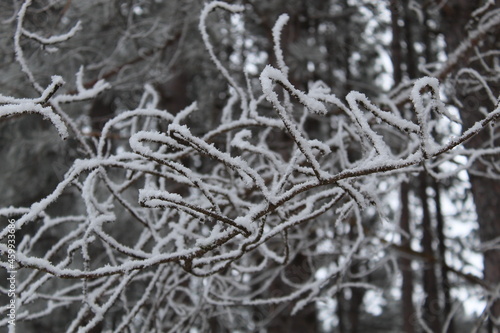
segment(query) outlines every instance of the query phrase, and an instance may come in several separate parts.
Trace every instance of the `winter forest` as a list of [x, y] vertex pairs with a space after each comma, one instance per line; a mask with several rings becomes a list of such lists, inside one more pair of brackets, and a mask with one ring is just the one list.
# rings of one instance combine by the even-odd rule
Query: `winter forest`
[[114, 0], [5, 0], [0, 2], [0, 303], [2, 332], [317, 332], [500, 333], [500, 135], [495, 125], [500, 115], [500, 4], [492, 0], [236, 0], [232, 1]]

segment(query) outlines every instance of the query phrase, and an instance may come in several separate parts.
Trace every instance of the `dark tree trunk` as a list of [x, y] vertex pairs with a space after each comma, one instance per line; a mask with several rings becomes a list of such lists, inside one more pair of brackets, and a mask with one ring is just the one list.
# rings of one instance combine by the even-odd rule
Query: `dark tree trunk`
[[340, 290], [336, 295], [337, 303], [336, 313], [338, 318], [338, 332], [340, 333], [344, 333], [346, 332], [345, 328], [344, 311], [346, 301], [344, 295], [344, 290]]
[[348, 316], [350, 325], [350, 333], [356, 333], [359, 331], [360, 317], [360, 309], [363, 302], [364, 296], [365, 294], [365, 290], [361, 288], [352, 288], [351, 291], [352, 292], [351, 297]]
[[[434, 332], [439, 332], [441, 328], [440, 320], [441, 308], [440, 310], [438, 283], [436, 272], [436, 268], [433, 259], [424, 263], [423, 274], [423, 287], [425, 295], [425, 300], [423, 306], [423, 319], [427, 326]], [[419, 174], [419, 187], [417, 193], [420, 198], [422, 207], [422, 219], [421, 223], [422, 231], [421, 245], [426, 258], [435, 258], [435, 252], [433, 247], [434, 239], [432, 220], [429, 207], [427, 191], [427, 173], [424, 171]], [[406, 47], [406, 65], [408, 77], [413, 80], [419, 75], [418, 64], [418, 56], [414, 48], [416, 27], [423, 28], [415, 19], [415, 17], [410, 10], [409, 5], [407, 1], [402, 1], [404, 13], [404, 28]]]
[[[360, 316], [361, 308], [366, 290], [363, 288], [351, 288], [351, 297], [350, 297], [347, 315], [347, 322], [349, 329], [349, 333], [357, 333], [360, 325]], [[359, 272], [361, 263], [353, 262], [351, 268], [351, 272], [355, 277]], [[354, 242], [357, 236], [355, 231], [352, 227], [349, 233], [350, 241]], [[352, 282], [361, 282], [360, 278], [354, 278]]]
[[[450, 286], [448, 278], [448, 271], [446, 263], [446, 247], [444, 230], [445, 226], [444, 220], [441, 208], [441, 190], [440, 185], [436, 179], [432, 179], [430, 184], [434, 191], [435, 218], [436, 224], [436, 237], [438, 242], [437, 249], [439, 261], [439, 269], [441, 281], [440, 290], [444, 299], [442, 319], [444, 319], [443, 326], [451, 312], [452, 301], [450, 291]], [[425, 59], [426, 63], [431, 63], [435, 61], [437, 52], [436, 48], [432, 42], [435, 38], [434, 34], [429, 26], [430, 18], [428, 10], [424, 9], [423, 38], [423, 42], [425, 46]], [[454, 333], [453, 319], [451, 317], [445, 333]]]
[[400, 12], [401, 10], [399, 5], [401, 1], [397, 0], [390, 0], [391, 21], [392, 33], [391, 49], [391, 53], [393, 68], [393, 77], [395, 86], [401, 83], [403, 75], [402, 72], [402, 58], [401, 35], [401, 30], [399, 25], [399, 21], [401, 18]]
[[408, 2], [403, 0], [404, 18], [404, 34], [406, 46], [406, 63], [407, 73], [410, 79], [416, 78], [418, 74], [418, 62], [417, 57], [415, 53], [414, 46], [415, 41], [412, 29], [414, 25], [413, 23], [412, 14], [408, 6]]
[[[402, 296], [402, 314], [403, 332], [408, 333], [415, 333], [415, 323], [414, 318], [415, 310], [413, 302], [413, 274], [411, 266], [411, 260], [409, 256], [403, 255], [398, 260], [402, 276], [402, 284], [401, 288]], [[394, 84], [396, 86], [402, 82], [403, 76], [402, 30], [400, 26], [400, 22], [405, 16], [400, 0], [391, 0], [390, 5], [391, 14], [392, 36], [391, 48], [392, 62], [394, 70], [393, 74]], [[400, 243], [403, 253], [409, 253], [411, 250], [411, 238], [410, 219], [409, 200], [410, 184], [406, 181], [401, 184], [400, 193], [401, 210], [400, 223], [401, 231], [405, 234]], [[407, 33], [404, 37], [408, 38]]]
[[[438, 290], [438, 284], [434, 262], [432, 259], [424, 263], [423, 276], [423, 286], [426, 296], [423, 307], [423, 318], [426, 323], [433, 332], [440, 332], [440, 319], [439, 317], [441, 313], [440, 308]], [[423, 214], [422, 219], [422, 239], [421, 243], [425, 257], [428, 258], [435, 258], [435, 255], [433, 247], [434, 236], [432, 231], [433, 227], [428, 203], [427, 186], [427, 174], [423, 172], [419, 176], [420, 183], [419, 194], [421, 201]]]
[[[444, 319], [446, 320], [451, 312], [452, 301], [450, 291], [450, 286], [448, 278], [448, 272], [445, 255], [446, 251], [445, 237], [444, 232], [444, 220], [441, 209], [441, 200], [439, 183], [433, 179], [433, 184], [432, 184], [435, 194], [434, 198], [436, 213], [436, 220], [437, 224], [436, 227], [437, 231], [438, 245], [438, 250], [440, 262], [440, 269], [442, 290], [444, 297]], [[447, 329], [446, 333], [455, 333], [453, 320], [451, 319], [450, 323]]]
[[[487, 165], [477, 160], [473, 164], [469, 173], [473, 197], [478, 217], [480, 239], [483, 244], [500, 237], [500, 225], [499, 221], [500, 211], [500, 201], [498, 197], [500, 190], [500, 181], [476, 173], [486, 171]], [[442, 7], [441, 12], [442, 21], [441, 26], [447, 45], [447, 49], [449, 53], [453, 52], [467, 36], [466, 27], [472, 13], [478, 6], [477, 1], [457, 0], [452, 2], [448, 2]], [[457, 87], [459, 98], [464, 107], [461, 116], [464, 124], [464, 128], [468, 128], [483, 117], [479, 109], [483, 107], [490, 112], [494, 106], [487, 97], [483, 89], [476, 91], [467, 90], [462, 87]], [[484, 280], [493, 286], [498, 286], [500, 279], [500, 250], [487, 250], [484, 254]], [[487, 128], [478, 135], [467, 142], [465, 147], [472, 148], [485, 147], [490, 140]], [[498, 35], [499, 29], [494, 33], [485, 37], [480, 45], [492, 49], [499, 49]], [[496, 301], [490, 310], [491, 315], [500, 319], [500, 302]], [[494, 94], [498, 94], [500, 86], [498, 81], [489, 83]], [[478, 64], [471, 62], [470, 67], [481, 73], [485, 73], [485, 69]], [[498, 156], [487, 157], [487, 163], [498, 163]], [[499, 145], [498, 138], [497, 142], [493, 142], [494, 147]], [[463, 61], [467, 61], [468, 57], [462, 57]], [[499, 8], [500, 4], [497, 2], [495, 6]], [[468, 65], [464, 63], [462, 67]]]
[[[289, 332], [314, 333], [318, 332], [318, 326], [315, 306], [314, 302], [308, 304], [300, 311], [293, 316], [290, 314], [295, 304], [292, 302], [287, 305], [283, 310], [276, 308], [276, 310], [281, 310], [271, 321], [266, 328], [270, 332], [282, 333]], [[285, 274], [288, 279], [294, 283], [304, 283], [310, 278], [313, 273], [307, 261], [307, 257], [299, 253], [285, 269]], [[277, 280], [272, 287], [273, 288], [272, 293], [279, 291], [279, 295], [283, 296], [288, 294], [292, 291], [291, 288], [280, 280]]]
[[[399, 258], [399, 263], [402, 276], [402, 301], [403, 323], [403, 331], [406, 333], [411, 333], [415, 332], [414, 321], [414, 317], [415, 311], [413, 303], [413, 273], [411, 267], [411, 259], [407, 256], [403, 256]], [[402, 182], [400, 192], [401, 200], [401, 209], [400, 226], [402, 231], [410, 237], [401, 239], [401, 246], [404, 253], [409, 253], [411, 249], [410, 211], [409, 210], [409, 197], [410, 187], [408, 182]]]

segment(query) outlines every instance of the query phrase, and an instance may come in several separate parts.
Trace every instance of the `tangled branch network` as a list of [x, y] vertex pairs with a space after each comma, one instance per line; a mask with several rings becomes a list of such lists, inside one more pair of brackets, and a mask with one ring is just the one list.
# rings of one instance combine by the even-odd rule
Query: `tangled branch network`
[[[288, 19], [286, 15], [280, 16], [273, 30], [276, 67], [268, 65], [260, 74], [260, 90], [256, 93], [247, 74], [246, 86], [242, 86], [217, 57], [206, 26], [207, 15], [218, 8], [237, 14], [244, 8], [216, 1], [206, 5], [201, 14], [199, 28], [207, 50], [215, 66], [230, 85], [228, 101], [221, 111], [219, 123], [202, 135], [195, 135], [186, 123], [192, 113], [205, 111], [202, 104], [193, 104], [176, 114], [157, 108], [160, 96], [147, 84], [137, 109], [123, 112], [107, 122], [96, 142], [88, 139], [64, 110], [66, 104], [93, 98], [110, 86], [101, 80], [87, 90], [83, 83], [83, 67], [76, 75], [76, 94], [56, 93], [65, 82], [57, 76], [46, 89], [35, 80], [25, 59], [19, 40], [25, 38], [43, 44], [61, 43], [78, 33], [79, 25], [63, 36], [45, 39], [23, 28], [23, 18], [30, 1], [26, 1], [19, 12], [15, 46], [17, 60], [41, 97], [29, 100], [0, 96], [0, 118], [25, 113], [40, 113], [55, 126], [62, 139], [73, 135], [87, 156], [74, 161], [64, 178], [49, 195], [28, 207], [0, 208], [0, 215], [15, 219], [18, 236], [31, 224], [36, 232], [20, 237], [16, 249], [18, 321], [36, 320], [69, 308], [67, 332], [89, 332], [102, 323], [112, 331], [181, 331], [197, 325], [202, 331], [211, 318], [229, 321], [248, 316], [245, 308], [294, 303], [293, 314], [312, 302], [333, 295], [344, 287], [355, 286], [370, 288], [375, 286], [343, 278], [354, 260], [367, 260], [369, 269], [391, 264], [390, 255], [378, 255], [391, 243], [379, 241], [388, 233], [398, 233], [393, 223], [365, 224], [363, 216], [386, 218], [378, 201], [398, 187], [408, 173], [428, 168], [436, 178], [449, 176], [467, 166], [439, 173], [439, 166], [463, 154], [473, 159], [492, 153], [491, 148], [468, 150], [461, 144], [499, 117], [498, 105], [473, 126], [454, 136], [435, 136], [437, 124], [457, 122], [440, 99], [441, 85], [435, 77], [424, 77], [413, 82], [409, 88], [373, 101], [360, 92], [351, 91], [342, 102], [322, 81], [311, 84], [307, 93], [292, 86], [280, 46], [280, 34]], [[46, 210], [57, 203], [62, 195], [77, 190], [82, 213], [65, 216], [52, 216]], [[341, 224], [355, 230], [356, 238], [335, 234], [332, 230]], [[130, 138], [128, 145], [117, 144], [110, 135], [117, 132]], [[6, 227], [0, 234], [2, 254], [8, 253]], [[0, 325], [7, 325], [5, 316], [0, 319]], [[2, 266], [7, 266], [6, 256], [2, 256]], [[316, 121], [317, 126], [306, 126], [311, 121]]]

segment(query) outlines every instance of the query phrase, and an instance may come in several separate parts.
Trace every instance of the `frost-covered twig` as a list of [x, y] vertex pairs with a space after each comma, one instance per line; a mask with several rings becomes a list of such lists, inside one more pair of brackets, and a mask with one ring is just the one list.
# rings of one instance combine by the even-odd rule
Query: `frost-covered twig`
[[[386, 251], [396, 246], [386, 239], [388, 233], [399, 236], [403, 233], [388, 222], [383, 229], [373, 220], [387, 219], [381, 201], [391, 196], [408, 174], [427, 168], [434, 178], [450, 177], [469, 167], [471, 163], [499, 153], [497, 146], [466, 150], [462, 144], [498, 119], [498, 105], [473, 126], [454, 136], [446, 132], [443, 138], [436, 137], [437, 120], [455, 121], [439, 96], [441, 88], [437, 78], [425, 77], [408, 83], [394, 93], [377, 100], [356, 91], [349, 92], [343, 101], [323, 82], [312, 83], [307, 93], [292, 86], [280, 43], [282, 30], [288, 19], [286, 15], [280, 16], [272, 32], [277, 68], [266, 66], [259, 76], [261, 87], [259, 94], [252, 90], [252, 76], [245, 74], [247, 89], [243, 89], [218, 58], [208, 35], [207, 16], [218, 7], [238, 14], [244, 8], [218, 1], [207, 4], [201, 14], [199, 28], [207, 51], [216, 68], [230, 85], [225, 106], [213, 127], [199, 135], [192, 126], [197, 112], [206, 112], [202, 102], [193, 103], [174, 115], [158, 108], [160, 97], [151, 84], [146, 85], [136, 107], [116, 115], [105, 124], [94, 143], [85, 137], [63, 107], [95, 98], [112, 85], [98, 80], [91, 88], [83, 83], [83, 66], [76, 74], [76, 92], [54, 95], [63, 80], [55, 77], [47, 89], [40, 89], [26, 62], [19, 41], [22, 35], [37, 43], [61, 43], [74, 35], [79, 28], [78, 24], [61, 36], [44, 38], [23, 28], [23, 20], [30, 2], [26, 0], [18, 17], [16, 50], [18, 61], [41, 97], [29, 100], [0, 95], [0, 117], [31, 112], [41, 113], [53, 122], [62, 137], [68, 136], [66, 128], [71, 128], [86, 155], [75, 160], [61, 182], [44, 197], [24, 208], [0, 208], [0, 215], [16, 219], [15, 225], [23, 234], [16, 258], [19, 269], [26, 273], [19, 282], [20, 320], [30, 320], [51, 315], [63, 307], [71, 309], [67, 331], [89, 331], [105, 320], [116, 331], [174, 331], [225, 312], [234, 317], [240, 307], [249, 312], [262, 306], [294, 303], [293, 314], [321, 298], [329, 298], [347, 288], [375, 288], [372, 284], [361, 280], [391, 260]], [[54, 217], [54, 210], [67, 193], [74, 196], [77, 213]], [[474, 71], [464, 70], [459, 75], [475, 77], [494, 103], [494, 91]], [[469, 159], [454, 170], [437, 168], [456, 160], [458, 156]], [[5, 227], [0, 233], [2, 254], [9, 252], [5, 240], [9, 231]], [[404, 118], [404, 108], [416, 111], [416, 121]], [[308, 128], [307, 121], [319, 119], [321, 128]], [[115, 131], [129, 141], [112, 140]], [[496, 22], [493, 16], [482, 24], [487, 27]], [[282, 288], [280, 295], [272, 295], [272, 288]], [[488, 287], [474, 280], [490, 294]], [[56, 293], [45, 292], [57, 288]]]
[[0, 119], [14, 115], [17, 115], [27, 113], [37, 113], [43, 116], [43, 118], [47, 119], [52, 122], [59, 134], [59, 135], [63, 140], [67, 138], [69, 134], [66, 126], [59, 115], [55, 113], [51, 107], [45, 106], [60, 86], [64, 84], [64, 82], [60, 76], [52, 76], [52, 82], [46, 89], [41, 92], [41, 97], [33, 99], [0, 98], [0, 102], [7, 102], [8, 104], [4, 105], [0, 105]]

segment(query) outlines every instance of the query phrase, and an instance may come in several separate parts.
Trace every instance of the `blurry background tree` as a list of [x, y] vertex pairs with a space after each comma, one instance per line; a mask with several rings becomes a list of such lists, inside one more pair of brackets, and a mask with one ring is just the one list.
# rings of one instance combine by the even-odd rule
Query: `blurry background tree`
[[[494, 331], [500, 317], [499, 287], [498, 134], [493, 125], [498, 113], [498, 6], [491, 1], [290, 1], [235, 0], [241, 8], [217, 2], [207, 8], [202, 1], [102, 1], [47, 1], [1, 2], [0, 54], [2, 74], [0, 78], [0, 184], [0, 215], [18, 220], [18, 327], [25, 331], [234, 332], [238, 331], [287, 332], [421, 332]], [[52, 110], [70, 130], [68, 138], [62, 141], [52, 124], [38, 115], [22, 115], [27, 100]], [[469, 138], [468, 130], [479, 120], [472, 139], [456, 148], [450, 137]], [[66, 81], [60, 88], [49, 88], [55, 74]], [[484, 255], [484, 279], [477, 258]], [[423, 75], [440, 79], [438, 89], [433, 82]]]

